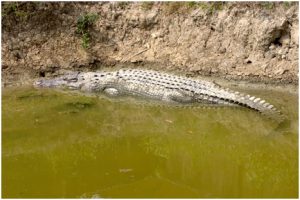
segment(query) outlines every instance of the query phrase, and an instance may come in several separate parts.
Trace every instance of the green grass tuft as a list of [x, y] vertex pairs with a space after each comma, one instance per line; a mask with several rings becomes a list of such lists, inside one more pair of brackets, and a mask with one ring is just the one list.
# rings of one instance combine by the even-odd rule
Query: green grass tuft
[[85, 14], [80, 16], [77, 21], [77, 33], [81, 35], [82, 37], [82, 45], [85, 49], [89, 47], [90, 45], [90, 38], [89, 27], [91, 27], [98, 18], [98, 15], [96, 14]]

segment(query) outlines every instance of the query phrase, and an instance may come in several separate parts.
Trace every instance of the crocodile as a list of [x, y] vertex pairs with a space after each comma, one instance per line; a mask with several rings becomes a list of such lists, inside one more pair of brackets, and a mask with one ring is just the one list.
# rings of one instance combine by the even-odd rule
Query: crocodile
[[245, 107], [258, 112], [268, 117], [277, 121], [283, 121], [283, 115], [272, 105], [264, 100], [248, 94], [244, 94], [237, 91], [232, 90], [228, 88], [224, 88], [213, 82], [195, 79], [152, 70], [130, 69], [121, 69], [113, 71], [81, 72], [69, 72], [61, 76], [51, 79], [40, 79], [33, 84], [37, 87], [60, 88], [64, 88], [72, 90], [78, 90], [89, 93], [105, 93], [110, 96], [119, 96], [126, 95], [143, 97], [166, 102], [183, 104], [196, 103], [218, 105]]

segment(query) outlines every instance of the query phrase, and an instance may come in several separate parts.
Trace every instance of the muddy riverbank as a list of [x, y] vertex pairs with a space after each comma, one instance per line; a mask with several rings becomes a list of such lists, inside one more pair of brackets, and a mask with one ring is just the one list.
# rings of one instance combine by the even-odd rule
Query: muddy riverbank
[[57, 3], [9, 3], [3, 2], [2, 10], [2, 85], [22, 84], [38, 77], [49, 77], [57, 75], [63, 70], [75, 70], [86, 71], [117, 67], [149, 68], [183, 74], [189, 76], [199, 76], [251, 82], [285, 84], [298, 85], [298, 3], [206, 3], [202, 2], [168, 3], [134, 3], [118, 2], [84, 3], [63, 2]]

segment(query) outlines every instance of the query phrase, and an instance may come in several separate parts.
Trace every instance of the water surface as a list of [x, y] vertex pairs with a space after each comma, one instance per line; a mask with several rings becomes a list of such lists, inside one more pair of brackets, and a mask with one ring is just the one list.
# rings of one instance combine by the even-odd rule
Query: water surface
[[280, 127], [257, 113], [246, 109], [220, 108], [181, 108], [151, 104], [141, 104], [129, 99], [111, 100], [106, 98], [90, 97], [77, 94], [63, 93], [51, 90], [38, 90], [30, 88], [4, 88], [2, 98], [2, 187], [3, 197], [21, 198], [92, 197], [211, 197], [298, 197], [298, 118], [297, 95], [266, 90], [248, 90], [250, 94], [264, 98], [277, 106], [288, 117], [288, 122]]

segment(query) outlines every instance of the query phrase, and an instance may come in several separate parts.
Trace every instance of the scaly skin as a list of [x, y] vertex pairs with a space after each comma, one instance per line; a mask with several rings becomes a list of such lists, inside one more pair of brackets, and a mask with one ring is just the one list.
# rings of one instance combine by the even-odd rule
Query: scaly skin
[[92, 93], [103, 92], [112, 96], [127, 95], [144, 97], [168, 102], [185, 103], [202, 103], [209, 104], [232, 105], [236, 105], [246, 107], [259, 112], [275, 120], [280, 121], [284, 118], [277, 109], [272, 105], [259, 98], [233, 91], [227, 88], [223, 88], [215, 83], [172, 75], [165, 73], [149, 70], [127, 69], [121, 69], [121, 70], [110, 72], [73, 72], [57, 78], [49, 80], [40, 80], [35, 83], [35, 86], [44, 87], [49, 87], [66, 88], [74, 90], [79, 90]]

